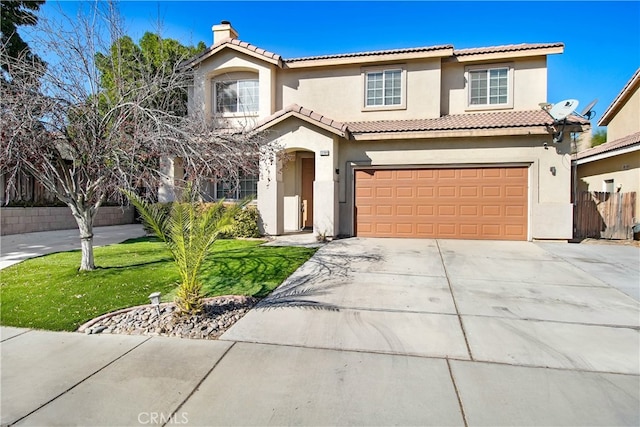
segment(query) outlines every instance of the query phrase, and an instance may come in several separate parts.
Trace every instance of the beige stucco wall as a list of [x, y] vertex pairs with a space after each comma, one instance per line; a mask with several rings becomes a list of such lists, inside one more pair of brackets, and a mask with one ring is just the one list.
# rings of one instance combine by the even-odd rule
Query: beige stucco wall
[[577, 170], [577, 191], [603, 191], [603, 182], [610, 179], [614, 179], [614, 187], [621, 185], [621, 192], [636, 192], [636, 203], [635, 212], [636, 218], [640, 218], [640, 150], [604, 159], [594, 162], [578, 165]]
[[259, 113], [252, 117], [228, 114], [223, 117], [238, 121], [242, 124], [248, 121], [249, 125], [254, 124], [261, 119], [275, 112], [275, 96], [276, 66], [261, 60], [229, 49], [222, 51], [201, 63], [195, 70], [192, 100], [190, 104], [191, 111], [204, 111], [206, 117], [212, 117], [214, 112], [212, 108], [212, 79], [223, 79], [237, 77], [246, 77], [250, 75], [257, 76], [259, 81]]
[[[518, 165], [527, 166], [529, 170], [529, 239], [572, 239], [573, 219], [573, 207], [571, 203], [571, 165], [569, 140], [556, 146], [545, 136], [460, 138], [423, 140], [365, 141], [350, 141], [339, 138], [294, 118], [277, 125], [277, 134], [273, 136], [277, 143], [289, 150], [305, 149], [315, 152], [316, 172], [314, 211], [314, 231], [329, 235], [353, 235], [353, 170], [359, 166], [382, 166], [411, 167], [483, 165]], [[296, 170], [292, 165], [274, 165], [268, 169], [269, 180], [263, 172], [258, 193], [258, 205], [266, 223], [265, 231], [271, 234], [281, 234], [284, 230], [284, 218], [291, 214], [284, 211], [284, 196], [294, 195], [296, 186], [290, 170]], [[320, 150], [329, 150], [329, 156], [319, 156]], [[555, 175], [550, 170], [555, 167]]]
[[[540, 108], [538, 104], [547, 101], [547, 78], [546, 57], [527, 58], [486, 63], [488, 65], [499, 64], [513, 66], [513, 110], [536, 110]], [[465, 79], [465, 67], [474, 66], [479, 63], [466, 63], [450, 62], [442, 65], [442, 89], [441, 108], [442, 114], [462, 114], [471, 111], [483, 111], [481, 110], [468, 110], [468, 97]]]
[[263, 164], [258, 185], [258, 207], [261, 217], [261, 231], [273, 235], [281, 234], [288, 228], [284, 225], [295, 224], [294, 218], [300, 214], [299, 205], [292, 203], [292, 197], [301, 195], [300, 178], [300, 158], [305, 157], [313, 157], [315, 162], [314, 201], [314, 233], [329, 236], [338, 236], [338, 187], [336, 170], [338, 166], [338, 145], [336, 136], [329, 132], [313, 127], [301, 120], [293, 118], [270, 128], [269, 139], [281, 149], [293, 155], [292, 161], [284, 161], [279, 158], [269, 164]]
[[607, 141], [613, 141], [633, 133], [640, 131], [640, 92], [636, 87], [636, 89], [630, 98], [610, 121], [607, 127]]
[[287, 69], [278, 71], [277, 84], [277, 103], [276, 108], [280, 109], [294, 103], [326, 115], [331, 118], [340, 122], [422, 118], [439, 116], [440, 94], [440, 59], [428, 59], [418, 62], [413, 61], [386, 64], [382, 69], [403, 68], [406, 72], [406, 108], [399, 109], [365, 110], [365, 84], [363, 72], [376, 67], [357, 66], [302, 69]]

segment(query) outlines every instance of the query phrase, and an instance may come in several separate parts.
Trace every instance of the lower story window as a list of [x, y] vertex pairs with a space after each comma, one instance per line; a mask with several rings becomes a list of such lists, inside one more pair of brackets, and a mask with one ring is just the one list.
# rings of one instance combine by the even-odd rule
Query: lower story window
[[217, 199], [232, 199], [241, 200], [247, 198], [251, 198], [255, 199], [257, 196], [257, 188], [258, 176], [246, 175], [241, 174], [237, 180], [227, 180], [221, 179], [216, 182], [215, 197]]

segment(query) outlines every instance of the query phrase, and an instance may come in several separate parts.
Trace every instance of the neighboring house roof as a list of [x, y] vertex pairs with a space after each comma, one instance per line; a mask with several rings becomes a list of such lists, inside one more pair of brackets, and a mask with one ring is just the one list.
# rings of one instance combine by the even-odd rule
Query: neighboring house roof
[[600, 126], [607, 126], [609, 123], [632, 94], [634, 90], [640, 86], [640, 67], [633, 75], [603, 114], [597, 125]]
[[325, 129], [340, 136], [348, 138], [348, 130], [346, 125], [321, 114], [300, 106], [296, 104], [292, 104], [266, 118], [257, 124], [256, 129], [258, 131], [266, 129], [292, 116]]
[[[527, 132], [531, 132], [532, 128], [537, 128], [537, 133], [548, 133], [549, 129], [554, 123], [550, 116], [542, 110], [493, 112], [450, 115], [430, 119], [362, 121], [343, 123], [296, 104], [292, 104], [261, 121], [257, 126], [256, 130], [264, 130], [293, 116], [323, 128], [348, 139], [364, 139], [392, 134], [423, 133], [444, 131], [455, 132], [464, 131], [506, 129], [527, 128]], [[567, 126], [588, 124], [587, 120], [572, 115], [567, 122]]]
[[640, 131], [626, 136], [583, 151], [576, 155], [577, 164], [587, 163], [622, 154], [633, 151], [640, 150]]

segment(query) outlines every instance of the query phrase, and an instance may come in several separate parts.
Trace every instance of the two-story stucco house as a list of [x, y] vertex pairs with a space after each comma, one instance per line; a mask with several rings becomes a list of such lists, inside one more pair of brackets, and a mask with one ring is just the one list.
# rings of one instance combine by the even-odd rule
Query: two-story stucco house
[[[287, 154], [262, 168], [257, 183], [257, 203], [264, 232], [272, 235], [307, 228], [326, 236], [492, 239], [524, 240], [572, 238], [572, 223], [570, 137], [559, 144], [552, 143], [553, 121], [538, 105], [547, 101], [547, 55], [563, 53], [563, 43], [522, 44], [459, 50], [447, 45], [286, 59], [241, 40], [229, 22], [213, 26], [214, 44], [187, 64], [196, 71], [190, 106], [211, 115], [219, 115], [246, 125], [247, 120]], [[566, 130], [579, 131], [585, 122], [576, 118], [569, 123]], [[217, 187], [212, 194], [223, 194]]]

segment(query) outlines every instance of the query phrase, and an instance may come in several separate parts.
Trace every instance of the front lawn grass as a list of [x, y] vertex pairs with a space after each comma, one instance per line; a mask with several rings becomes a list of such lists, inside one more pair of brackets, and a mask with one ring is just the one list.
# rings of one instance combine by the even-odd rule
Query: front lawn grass
[[[172, 300], [172, 295], [178, 285], [179, 277], [170, 254], [163, 243], [154, 238], [145, 237], [131, 240], [119, 244], [95, 248], [96, 271], [79, 272], [80, 251], [56, 253], [25, 261], [0, 271], [0, 325], [52, 330], [74, 331], [83, 323], [102, 314], [123, 308], [149, 303], [148, 294], [157, 291], [162, 292], [164, 301]], [[253, 240], [220, 240], [215, 243], [204, 264], [202, 278], [206, 297], [231, 294], [264, 297], [292, 273], [314, 253], [314, 249], [294, 247], [259, 247], [262, 242]]]

